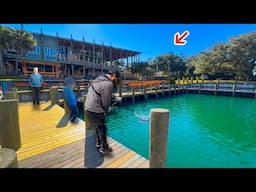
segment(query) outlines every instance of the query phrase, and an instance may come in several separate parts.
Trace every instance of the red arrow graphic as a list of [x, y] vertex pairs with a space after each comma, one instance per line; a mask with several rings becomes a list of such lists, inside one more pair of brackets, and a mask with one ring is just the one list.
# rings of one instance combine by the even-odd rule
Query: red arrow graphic
[[179, 45], [183, 46], [186, 45], [187, 41], [185, 39], [189, 34], [189, 30], [188, 32], [187, 30], [183, 32], [181, 36], [179, 32], [175, 33], [174, 38], [174, 45]]

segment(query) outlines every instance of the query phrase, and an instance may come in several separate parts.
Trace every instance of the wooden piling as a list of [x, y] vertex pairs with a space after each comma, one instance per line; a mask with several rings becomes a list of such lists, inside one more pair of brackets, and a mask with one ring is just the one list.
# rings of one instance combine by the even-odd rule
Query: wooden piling
[[49, 89], [50, 93], [51, 105], [52, 103], [52, 105], [60, 103], [59, 102], [59, 96], [58, 87], [50, 87], [50, 91]]
[[0, 168], [18, 168], [17, 154], [16, 153], [14, 150], [6, 148], [0, 148]]
[[146, 86], [143, 86], [144, 99], [147, 101], [148, 101], [147, 88]]
[[158, 85], [155, 85], [155, 95], [157, 99], [158, 97]]
[[237, 79], [234, 83], [232, 90], [232, 96], [236, 96], [235, 95], [237, 84]]
[[135, 89], [136, 88], [132, 87], [132, 103], [135, 104]]
[[5, 91], [4, 98], [6, 100], [13, 99], [17, 99], [18, 101], [18, 93], [15, 91], [7, 91], [6, 93]]
[[8, 148], [12, 149], [17, 150], [21, 147], [20, 130], [19, 123], [18, 102], [17, 99], [13, 100], [0, 100], [0, 145], [4, 148]]
[[160, 108], [154, 108], [156, 109], [151, 109], [150, 118], [150, 168], [165, 168], [166, 166], [167, 147], [168, 135], [169, 121], [169, 117], [170, 115], [169, 110]]

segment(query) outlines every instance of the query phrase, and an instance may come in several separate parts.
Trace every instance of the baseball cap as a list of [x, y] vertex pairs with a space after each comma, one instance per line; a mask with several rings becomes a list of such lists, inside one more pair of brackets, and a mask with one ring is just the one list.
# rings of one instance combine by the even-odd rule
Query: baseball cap
[[114, 75], [116, 75], [116, 78], [120, 78], [120, 72], [118, 71], [113, 71], [115, 72], [109, 71], [108, 70], [107, 74]]

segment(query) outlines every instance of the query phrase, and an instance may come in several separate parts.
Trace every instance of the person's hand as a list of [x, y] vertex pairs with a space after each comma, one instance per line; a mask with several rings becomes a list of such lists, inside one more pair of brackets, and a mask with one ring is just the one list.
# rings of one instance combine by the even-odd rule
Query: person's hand
[[112, 107], [111, 106], [108, 108], [108, 112], [111, 112], [112, 111]]
[[117, 102], [121, 102], [122, 101], [122, 97], [117, 96], [116, 98], [115, 96], [115, 101]]

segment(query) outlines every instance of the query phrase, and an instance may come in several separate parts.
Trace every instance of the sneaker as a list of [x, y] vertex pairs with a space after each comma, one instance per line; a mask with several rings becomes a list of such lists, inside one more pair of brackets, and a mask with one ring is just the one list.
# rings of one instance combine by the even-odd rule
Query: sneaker
[[110, 147], [106, 148], [101, 148], [100, 147], [99, 152], [103, 154], [112, 152], [114, 150]]
[[100, 143], [96, 141], [96, 147], [99, 148], [100, 147]]
[[73, 120], [71, 120], [71, 123], [76, 124], [80, 123], [79, 122], [79, 119], [77, 118]]

